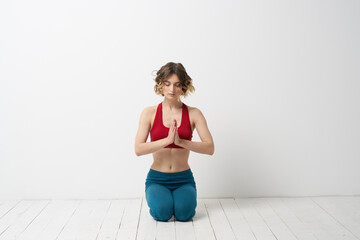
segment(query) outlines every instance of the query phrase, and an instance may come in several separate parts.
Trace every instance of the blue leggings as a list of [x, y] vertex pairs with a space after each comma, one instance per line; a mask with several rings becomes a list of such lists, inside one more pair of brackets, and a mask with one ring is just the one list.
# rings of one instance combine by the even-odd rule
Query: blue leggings
[[197, 199], [197, 193], [196, 186], [191, 169], [179, 172], [171, 173], [160, 172], [150, 168], [146, 179], [145, 186], [146, 201], [150, 209], [149, 212], [154, 219], [160, 221], [168, 221], [174, 214], [177, 221], [187, 221], [192, 219], [195, 215], [195, 211], [197, 204], [196, 197]]

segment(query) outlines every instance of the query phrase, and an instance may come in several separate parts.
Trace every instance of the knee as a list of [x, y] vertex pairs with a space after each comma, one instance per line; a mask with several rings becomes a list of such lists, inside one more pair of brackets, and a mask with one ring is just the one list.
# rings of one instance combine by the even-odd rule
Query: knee
[[176, 220], [181, 221], [188, 221], [192, 219], [195, 215], [196, 211], [195, 212], [196, 204], [194, 203], [189, 203], [187, 204], [178, 204], [175, 208], [175, 210], [174, 215], [175, 213]]
[[167, 221], [172, 217], [173, 213], [173, 209], [172, 205], [159, 205], [159, 206], [151, 208], [150, 209], [149, 211], [151, 215], [155, 220], [162, 221]]

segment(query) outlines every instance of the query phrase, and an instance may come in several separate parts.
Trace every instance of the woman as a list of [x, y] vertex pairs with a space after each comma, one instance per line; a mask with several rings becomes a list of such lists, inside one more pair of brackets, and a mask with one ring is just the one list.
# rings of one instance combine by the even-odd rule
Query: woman
[[[154, 89], [156, 94], [160, 94], [165, 97], [160, 104], [148, 107], [143, 110], [140, 117], [139, 128], [135, 140], [135, 152], [137, 156], [152, 153], [154, 159], [146, 178], [145, 187], [145, 193], [151, 216], [156, 220], [161, 221], [167, 221], [174, 215], [176, 220], [181, 221], [187, 221], [192, 219], [195, 214], [197, 191], [193, 175], [188, 162], [190, 150], [199, 153], [213, 155], [214, 151], [214, 145], [213, 140], [205, 119], [201, 111], [197, 108], [188, 106], [180, 101], [180, 96], [186, 96], [195, 89], [192, 84], [192, 80], [181, 63], [176, 63], [170, 62], [160, 68], [156, 75]], [[201, 139], [201, 142], [195, 142], [191, 141], [193, 131], [195, 127]], [[151, 142], [146, 142], [149, 132], [150, 133]]]

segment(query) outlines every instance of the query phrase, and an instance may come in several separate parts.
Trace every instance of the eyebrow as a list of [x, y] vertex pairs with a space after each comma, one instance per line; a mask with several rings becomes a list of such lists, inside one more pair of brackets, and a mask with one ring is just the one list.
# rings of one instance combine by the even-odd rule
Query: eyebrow
[[[163, 81], [166, 82], [170, 82], [167, 80]], [[174, 82], [177, 83], [181, 83], [179, 80], [178, 82]]]

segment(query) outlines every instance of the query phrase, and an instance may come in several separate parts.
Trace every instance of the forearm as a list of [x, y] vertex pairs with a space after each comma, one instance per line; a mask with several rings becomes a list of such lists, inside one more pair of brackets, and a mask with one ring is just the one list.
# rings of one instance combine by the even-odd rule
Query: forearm
[[135, 152], [137, 156], [139, 156], [155, 152], [163, 148], [168, 145], [168, 140], [165, 138], [159, 140], [151, 142], [140, 143], [135, 146]]
[[204, 154], [213, 155], [214, 151], [214, 144], [211, 142], [198, 142], [190, 141], [185, 139], [181, 139], [181, 141], [178, 145], [182, 147], [190, 150], [195, 152]]

